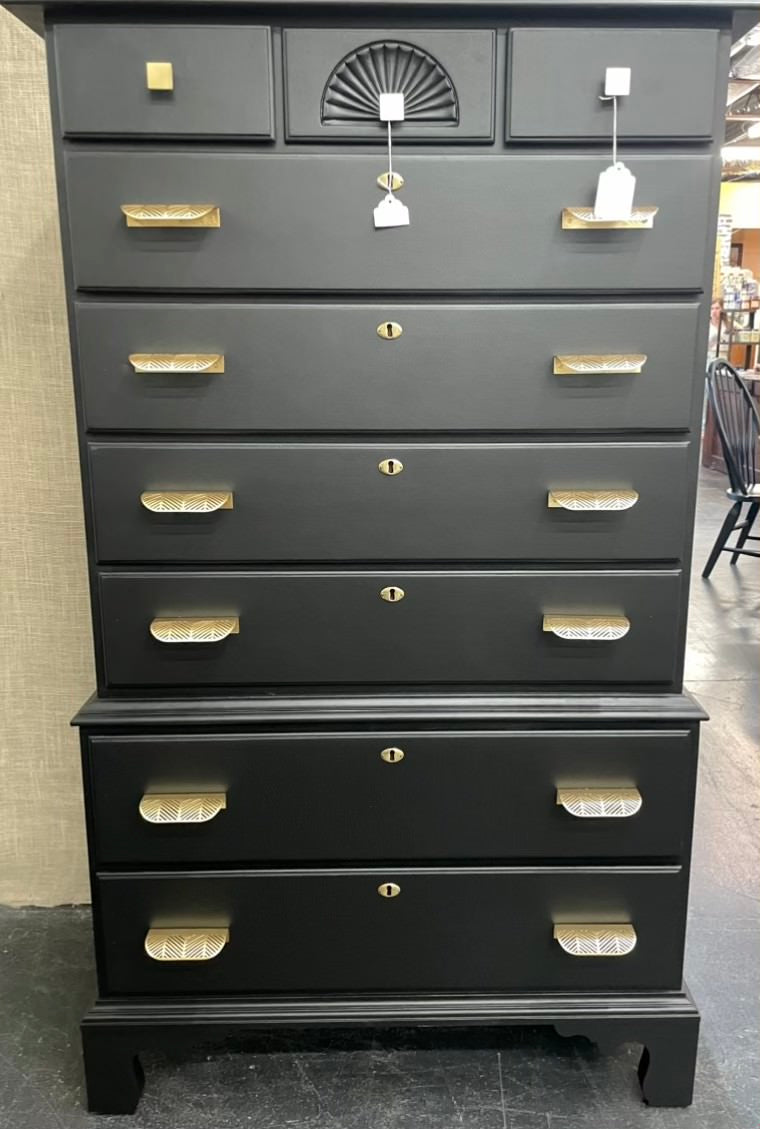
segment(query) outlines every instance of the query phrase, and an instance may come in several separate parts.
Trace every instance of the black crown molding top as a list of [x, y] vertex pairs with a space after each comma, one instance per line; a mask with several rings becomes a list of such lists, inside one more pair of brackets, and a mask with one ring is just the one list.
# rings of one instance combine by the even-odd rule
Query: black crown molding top
[[435, 722], [518, 721], [569, 721], [614, 720], [691, 722], [706, 720], [707, 714], [689, 693], [677, 694], [624, 696], [602, 695], [502, 695], [306, 696], [277, 695], [221, 698], [145, 699], [100, 699], [93, 695], [71, 721], [77, 727], [153, 725], [323, 723], [431, 721]]
[[[455, 12], [490, 11], [498, 14], [509, 10], [527, 13], [586, 9], [594, 12], [652, 11], [658, 13], [689, 10], [705, 12], [747, 10], [756, 9], [756, 0], [615, 0], [614, 4], [606, 0], [525, 0], [518, 4], [506, 4], [501, 0], [408, 0], [363, 0], [359, 3], [348, 3], [344, 0], [261, 0], [253, 5], [250, 0], [130, 0], [128, 5], [133, 17], [139, 12], [150, 13], [173, 10], [185, 17], [192, 13], [201, 18], [212, 13], [217, 17], [224, 9], [237, 13], [246, 9], [265, 14], [268, 9], [299, 9], [313, 11], [343, 8], [348, 14], [355, 11], [386, 13], [393, 11]], [[39, 34], [43, 34], [45, 13], [90, 13], [94, 16], [122, 16], [126, 5], [122, 0], [51, 0], [16, 0], [2, 6]]]

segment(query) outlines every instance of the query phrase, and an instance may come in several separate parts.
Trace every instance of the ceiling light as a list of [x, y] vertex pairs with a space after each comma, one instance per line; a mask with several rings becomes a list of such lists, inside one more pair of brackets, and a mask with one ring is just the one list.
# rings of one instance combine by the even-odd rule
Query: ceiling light
[[755, 122], [748, 127], [747, 132], [747, 136], [753, 139], [760, 138], [760, 122]]
[[740, 163], [760, 160], [760, 146], [724, 146], [721, 151], [721, 155], [724, 162], [736, 162]]

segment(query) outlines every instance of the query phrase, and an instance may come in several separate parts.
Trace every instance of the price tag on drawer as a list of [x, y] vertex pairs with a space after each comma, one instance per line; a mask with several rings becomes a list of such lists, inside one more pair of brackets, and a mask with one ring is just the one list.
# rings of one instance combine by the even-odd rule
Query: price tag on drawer
[[603, 171], [599, 177], [594, 209], [594, 218], [598, 220], [614, 221], [631, 219], [636, 178], [622, 162], [617, 162]]
[[374, 209], [374, 222], [375, 228], [385, 228], [405, 226], [410, 224], [409, 209], [397, 198], [390, 192]]

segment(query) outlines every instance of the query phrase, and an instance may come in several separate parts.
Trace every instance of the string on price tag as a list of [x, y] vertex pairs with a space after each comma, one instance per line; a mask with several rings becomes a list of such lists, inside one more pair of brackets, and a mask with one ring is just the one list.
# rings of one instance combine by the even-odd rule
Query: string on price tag
[[386, 196], [374, 209], [374, 228], [384, 228], [408, 226], [410, 222], [409, 210], [395, 195], [393, 190], [394, 177], [392, 155], [392, 122], [404, 120], [404, 95], [397, 93], [382, 93], [380, 97], [380, 119], [387, 122], [387, 140], [388, 162], [387, 182], [388, 188]]
[[613, 119], [612, 142], [612, 164], [600, 173], [598, 182], [594, 208], [594, 219], [606, 221], [625, 221], [631, 218], [635, 190], [636, 178], [617, 156], [618, 138], [618, 97], [630, 92], [630, 70], [626, 68], [608, 68], [606, 73], [605, 94], [600, 96], [602, 101], [612, 101]]

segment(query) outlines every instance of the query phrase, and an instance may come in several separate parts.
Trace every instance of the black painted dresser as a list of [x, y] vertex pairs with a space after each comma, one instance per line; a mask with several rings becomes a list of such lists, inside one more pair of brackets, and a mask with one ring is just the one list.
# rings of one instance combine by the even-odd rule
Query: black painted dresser
[[[134, 1110], [140, 1091], [139, 1055], [154, 1048], [211, 1041], [251, 1027], [377, 1024], [547, 1024], [608, 1046], [639, 1042], [644, 1097], [654, 1105], [690, 1102], [700, 1018], [681, 981], [700, 708], [682, 689], [690, 552], [731, 12], [726, 3], [520, 4], [106, 4], [47, 2], [45, 16], [88, 536], [98, 691], [74, 720], [81, 730], [100, 997], [82, 1024], [90, 1108], [111, 1113]], [[614, 114], [620, 155], [637, 179], [630, 218], [600, 222], [593, 204], [597, 178], [611, 159]], [[630, 93], [604, 101], [607, 68], [630, 68]], [[373, 210], [387, 203], [410, 222], [375, 228]], [[404, 120], [386, 120], [389, 93], [404, 94]], [[11, 9], [33, 22], [37, 9], [19, 2]]]

